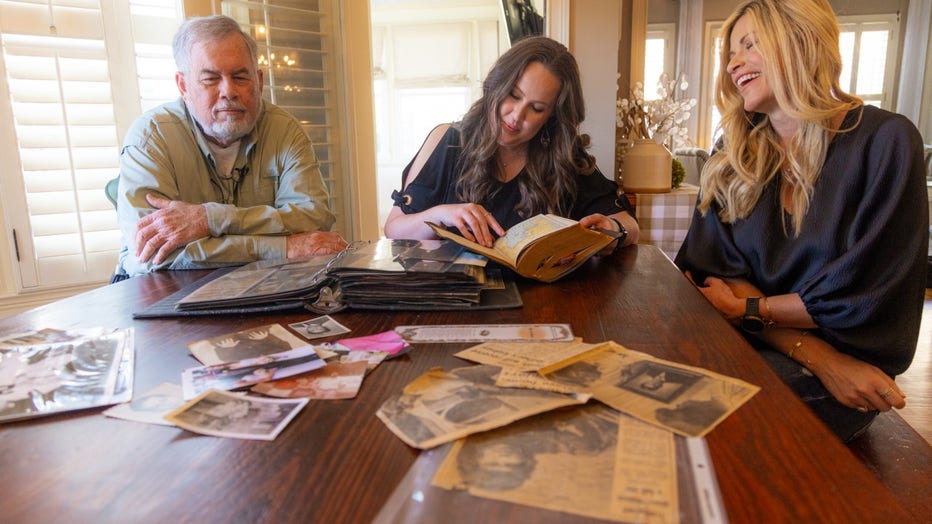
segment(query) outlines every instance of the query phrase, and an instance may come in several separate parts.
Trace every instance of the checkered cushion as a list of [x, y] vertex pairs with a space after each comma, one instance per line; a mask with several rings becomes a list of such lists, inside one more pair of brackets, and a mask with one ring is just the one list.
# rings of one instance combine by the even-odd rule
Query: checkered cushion
[[653, 194], [649, 193], [637, 193], [636, 198], [636, 216], [639, 222], [640, 234], [639, 243], [655, 245], [673, 260], [687, 233], [693, 213], [698, 193], [698, 186], [684, 183], [681, 187], [668, 193]]

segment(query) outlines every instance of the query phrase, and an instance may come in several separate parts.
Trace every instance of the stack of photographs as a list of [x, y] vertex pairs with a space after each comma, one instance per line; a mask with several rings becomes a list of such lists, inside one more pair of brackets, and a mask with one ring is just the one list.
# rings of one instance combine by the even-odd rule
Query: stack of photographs
[[403, 308], [407, 306], [464, 308], [480, 304], [480, 294], [486, 283], [484, 267], [485, 260], [472, 254], [456, 243], [438, 240], [381, 240], [359, 245], [345, 253], [328, 272], [339, 282], [340, 301], [358, 308]]
[[132, 397], [134, 349], [133, 329], [100, 329], [63, 331], [49, 329], [7, 337], [0, 340], [0, 422], [19, 420], [114, 404], [127, 401]]
[[178, 316], [264, 312], [292, 309], [306, 309], [325, 315], [345, 308], [431, 310], [488, 309], [514, 308], [523, 305], [515, 282], [503, 280], [501, 269], [486, 269], [488, 260], [448, 240], [383, 240], [355, 242], [337, 255], [318, 256], [298, 261], [281, 260], [256, 262], [237, 268], [223, 268], [134, 314], [134, 318], [154, 318]]

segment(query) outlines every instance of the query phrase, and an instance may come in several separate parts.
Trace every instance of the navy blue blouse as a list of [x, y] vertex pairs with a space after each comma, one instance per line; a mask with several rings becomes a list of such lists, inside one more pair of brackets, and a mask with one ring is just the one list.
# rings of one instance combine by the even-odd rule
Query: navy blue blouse
[[779, 176], [767, 185], [751, 215], [732, 224], [721, 222], [716, 205], [703, 217], [696, 210], [689, 231], [675, 261], [679, 268], [691, 271], [698, 283], [708, 275], [746, 278], [766, 295], [798, 293], [818, 328], [818, 334], [838, 350], [872, 364], [893, 376], [905, 371], [914, 357], [919, 332], [927, 271], [928, 215], [922, 138], [914, 125], [905, 117], [866, 105], [858, 124], [859, 108], [848, 113], [840, 129], [858, 127], [838, 134], [831, 143], [799, 236], [794, 238], [791, 220], [781, 206]]

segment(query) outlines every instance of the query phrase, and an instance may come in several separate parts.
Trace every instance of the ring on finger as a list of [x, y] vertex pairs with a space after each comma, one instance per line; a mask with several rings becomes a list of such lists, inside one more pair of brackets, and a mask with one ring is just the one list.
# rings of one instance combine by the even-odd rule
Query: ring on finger
[[882, 398], [886, 399], [889, 395], [893, 393], [893, 391], [894, 391], [892, 387], [890, 387], [883, 392], [879, 394]]
[[861, 413], [866, 413], [868, 412], [868, 408], [864, 406], [859, 406], [855, 409]]

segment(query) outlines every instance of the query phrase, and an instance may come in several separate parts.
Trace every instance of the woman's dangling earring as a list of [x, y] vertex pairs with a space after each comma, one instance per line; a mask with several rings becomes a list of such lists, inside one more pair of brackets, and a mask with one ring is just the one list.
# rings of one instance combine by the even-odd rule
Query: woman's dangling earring
[[540, 134], [540, 142], [542, 146], [546, 148], [550, 145], [551, 139], [549, 129], [545, 127]]

